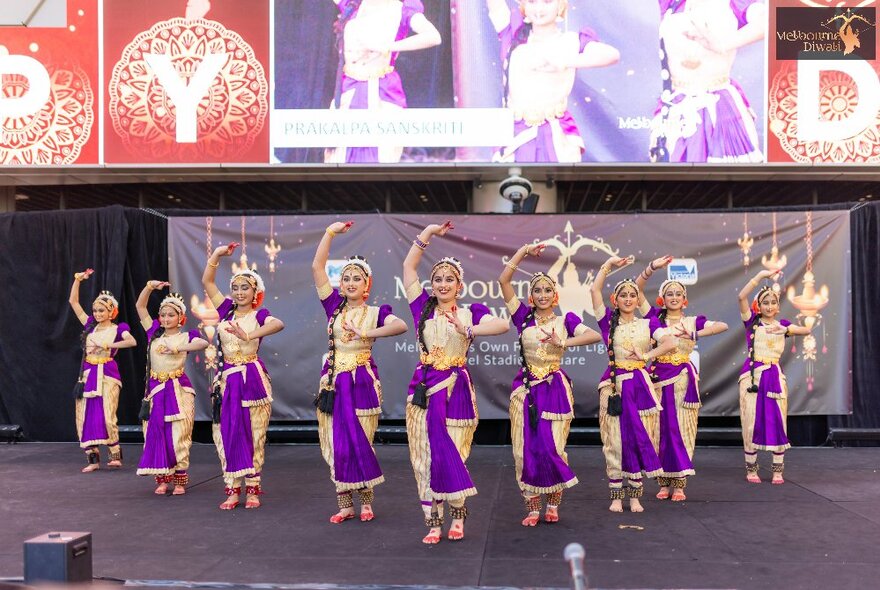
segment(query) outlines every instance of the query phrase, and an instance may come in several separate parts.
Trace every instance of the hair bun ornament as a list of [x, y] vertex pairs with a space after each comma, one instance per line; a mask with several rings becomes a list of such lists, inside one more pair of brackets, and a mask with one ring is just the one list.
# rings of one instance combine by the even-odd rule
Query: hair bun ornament
[[431, 274], [432, 277], [439, 271], [443, 269], [447, 269], [455, 275], [459, 282], [463, 282], [463, 268], [461, 262], [455, 257], [448, 256], [442, 258], [432, 267]]
[[373, 272], [365, 257], [358, 255], [348, 257], [342, 269], [343, 274], [348, 267], [355, 267], [365, 274], [367, 279], [372, 278]]

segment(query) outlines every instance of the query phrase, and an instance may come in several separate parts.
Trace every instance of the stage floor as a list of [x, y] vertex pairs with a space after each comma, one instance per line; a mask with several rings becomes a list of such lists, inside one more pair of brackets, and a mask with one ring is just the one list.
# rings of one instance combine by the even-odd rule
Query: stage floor
[[336, 510], [334, 492], [317, 445], [271, 445], [267, 450], [262, 509], [221, 512], [216, 506], [224, 499], [217, 458], [212, 445], [194, 445], [188, 493], [182, 497], [154, 497], [152, 479], [134, 475], [140, 445], [123, 445], [127, 464], [123, 470], [79, 474], [85, 460], [75, 444], [0, 444], [0, 522], [0, 577], [22, 577], [22, 541], [52, 530], [93, 532], [94, 576], [129, 580], [175, 580], [246, 583], [368, 585], [523, 586], [567, 587], [570, 579], [561, 553], [568, 542], [577, 541], [586, 547], [588, 575], [592, 586], [615, 588], [863, 588], [880, 583], [880, 448], [797, 448], [787, 454], [786, 485], [771, 486], [769, 469], [762, 468], [763, 485], [745, 483], [742, 452], [732, 448], [697, 449], [696, 474], [687, 489], [689, 501], [679, 504], [654, 499], [656, 484], [647, 483], [643, 514], [610, 514], [601, 449], [594, 447], [569, 447], [570, 461], [582, 483], [565, 493], [559, 524], [524, 528], [519, 523], [525, 511], [515, 484], [510, 447], [475, 447], [468, 465], [480, 494], [469, 500], [465, 541], [428, 547], [419, 542], [425, 532], [406, 446], [379, 446], [377, 450], [387, 481], [376, 489], [375, 522], [332, 525], [327, 520]]

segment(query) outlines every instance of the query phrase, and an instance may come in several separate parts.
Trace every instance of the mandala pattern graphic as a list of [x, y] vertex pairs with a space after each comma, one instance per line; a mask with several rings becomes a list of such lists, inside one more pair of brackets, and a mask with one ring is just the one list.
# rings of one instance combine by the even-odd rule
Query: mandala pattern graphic
[[[268, 82], [263, 68], [250, 45], [238, 34], [225, 28], [222, 24], [204, 19], [190, 20], [176, 18], [157, 23], [148, 30], [139, 34], [127, 45], [113, 71], [109, 84], [109, 109], [114, 129], [131, 153], [157, 160], [196, 160], [233, 158], [249, 151], [264, 126], [268, 111]], [[176, 143], [176, 107], [144, 58], [145, 54], [167, 55], [180, 78], [190, 80], [207, 54], [225, 54], [228, 58], [197, 107], [197, 143]]]
[[[804, 163], [876, 163], [880, 162], [880, 117], [875, 119], [874, 123], [854, 137], [842, 140], [804, 142], [797, 138], [798, 118], [797, 104], [798, 100], [796, 66], [787, 64], [774, 76], [769, 93], [769, 129], [779, 140], [781, 147], [794, 161]], [[858, 102], [857, 88], [851, 77], [841, 71], [822, 71], [820, 77], [819, 106], [822, 119], [829, 121], [838, 121], [846, 118], [854, 112]]]
[[[48, 101], [42, 110], [33, 115], [20, 117], [0, 118], [0, 165], [62, 165], [75, 163], [90, 135], [94, 121], [94, 97], [87, 74], [76, 65], [51, 66], [47, 67], [50, 77], [50, 93]], [[12, 74], [4, 76], [0, 85], [0, 93], [5, 98], [16, 98], [26, 95], [29, 87], [27, 77]]]

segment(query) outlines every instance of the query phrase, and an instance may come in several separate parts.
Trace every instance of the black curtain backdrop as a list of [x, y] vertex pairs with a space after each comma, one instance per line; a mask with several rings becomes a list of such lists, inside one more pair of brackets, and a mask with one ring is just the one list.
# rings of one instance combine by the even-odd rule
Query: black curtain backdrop
[[[103, 209], [0, 214], [0, 283], [5, 289], [5, 310], [0, 316], [0, 423], [21, 424], [28, 439], [46, 441], [75, 441], [74, 406], [71, 391], [78, 370], [80, 325], [66, 302], [74, 273], [91, 265], [97, 272], [81, 286], [81, 302], [86, 310], [101, 289], [110, 289], [120, 301], [120, 318], [130, 325], [139, 347], [121, 351], [118, 358], [123, 384], [119, 414], [119, 424], [135, 424], [143, 390], [145, 339], [134, 309], [135, 299], [147, 280], [167, 278], [167, 222], [162, 216], [117, 206]], [[880, 202], [856, 207], [851, 213], [852, 299], [854, 319], [852, 329], [853, 414], [849, 416], [802, 416], [789, 418], [789, 434], [795, 444], [821, 444], [829, 427], [880, 428], [880, 334], [877, 327], [880, 323], [880, 249], [876, 243], [880, 232]], [[507, 432], [503, 422], [481, 424], [482, 440], [503, 443]], [[738, 418], [701, 419], [701, 426], [737, 426]], [[196, 215], [242, 215], [233, 211], [212, 212], [198, 211]], [[159, 299], [155, 295], [149, 306], [155, 314]], [[577, 423], [590, 425], [596, 419], [583, 419]]]
[[120, 351], [118, 358], [123, 383], [119, 412], [119, 424], [135, 424], [143, 391], [145, 340], [134, 306], [138, 294], [149, 278], [167, 278], [167, 224], [164, 218], [138, 210], [116, 206], [102, 209], [0, 214], [0, 282], [6, 290], [5, 313], [0, 314], [0, 423], [21, 424], [27, 439], [46, 441], [76, 441], [72, 388], [77, 376], [81, 352], [79, 345], [82, 328], [69, 306], [68, 297], [75, 272], [91, 267], [95, 269], [94, 275], [80, 286], [80, 302], [87, 313], [100, 290], [109, 289], [120, 302], [120, 320], [128, 323], [139, 344], [137, 348]]

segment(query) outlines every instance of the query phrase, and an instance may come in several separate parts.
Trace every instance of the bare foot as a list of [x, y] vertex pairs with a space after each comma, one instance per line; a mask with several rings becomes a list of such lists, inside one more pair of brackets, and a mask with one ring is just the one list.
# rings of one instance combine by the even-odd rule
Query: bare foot
[[609, 509], [611, 512], [622, 513], [623, 511], [622, 500], [618, 499], [614, 499], [610, 504]]
[[363, 522], [367, 522], [372, 521], [375, 517], [375, 516], [370, 504], [365, 504], [361, 506], [360, 520]]
[[662, 500], [668, 499], [670, 495], [669, 491], [669, 487], [661, 487], [656, 496], [657, 499]]
[[239, 505], [239, 495], [236, 494], [232, 494], [222, 503], [219, 506], [221, 510], [231, 510], [235, 508]]
[[760, 484], [761, 480], [757, 473], [748, 473], [747, 476], [747, 481], [750, 483], [756, 484]]
[[121, 460], [112, 460], [107, 463], [108, 468], [113, 469], [120, 469], [123, 465]]
[[246, 498], [245, 509], [255, 509], [261, 507], [261, 502], [259, 498], [259, 495], [255, 494], [247, 494]]
[[184, 495], [186, 492], [185, 486], [179, 485], [175, 485], [174, 489], [173, 490], [172, 495]]
[[637, 498], [630, 498], [629, 503], [631, 512], [640, 513], [644, 511], [644, 509], [640, 502]]
[[559, 520], [558, 512], [558, 508], [554, 506], [548, 505], [546, 509], [544, 518], [545, 522], [550, 523], [557, 523]]
[[167, 493], [168, 487], [166, 483], [161, 483], [156, 488], [155, 487], [154, 494], [159, 495], [164, 495]]
[[100, 468], [100, 464], [96, 463], [95, 464], [91, 464], [84, 467], [81, 470], [82, 473], [89, 473], [97, 470]]
[[774, 473], [772, 477], [771, 483], [775, 485], [781, 485], [785, 483], [785, 481], [782, 474], [780, 473]]
[[341, 509], [340, 508], [339, 512], [330, 517], [330, 522], [334, 524], [339, 524], [347, 520], [354, 518], [354, 507]]
[[458, 541], [464, 539], [464, 519], [452, 519], [452, 523], [449, 532], [448, 530], [447, 538], [451, 541]]
[[680, 488], [676, 488], [673, 493], [671, 500], [674, 502], [681, 502], [686, 500], [686, 496], [684, 490]]
[[432, 527], [429, 532], [421, 541], [425, 544], [438, 544], [441, 539], [441, 527]]
[[539, 512], [529, 512], [525, 519], [521, 521], [522, 526], [531, 527], [536, 526], [539, 520], [540, 514]]

